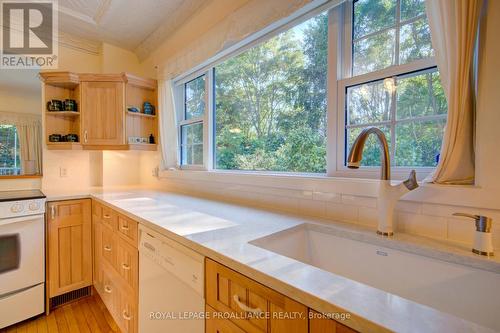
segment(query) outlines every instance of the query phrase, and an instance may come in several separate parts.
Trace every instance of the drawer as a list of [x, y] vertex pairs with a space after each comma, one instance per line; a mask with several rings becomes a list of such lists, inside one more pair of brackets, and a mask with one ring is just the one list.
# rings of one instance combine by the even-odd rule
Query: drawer
[[126, 217], [122, 215], [118, 214], [117, 217], [118, 223], [118, 227], [119, 235], [133, 246], [137, 248], [138, 244], [138, 224], [137, 222]]
[[105, 227], [101, 227], [100, 229], [101, 238], [100, 259], [108, 262], [111, 267], [116, 267], [117, 257], [117, 239], [112, 230]]
[[119, 302], [119, 295], [120, 291], [113, 278], [113, 274], [110, 267], [105, 265], [101, 265], [102, 281], [102, 288], [99, 293], [104, 304], [111, 314], [116, 313], [117, 309], [117, 305]]
[[119, 274], [123, 279], [125, 283], [129, 285], [133, 290], [138, 290], [138, 250], [120, 238], [117, 243], [117, 262], [116, 269]]
[[101, 214], [101, 223], [109, 228], [114, 231], [117, 229], [117, 214], [110, 208], [106, 206], [102, 205]]
[[119, 296], [116, 310], [114, 318], [116, 319], [117, 323], [123, 333], [136, 333], [138, 325], [138, 320], [137, 300], [134, 295], [122, 292]]
[[291, 333], [307, 333], [308, 329], [307, 307], [249, 278], [210, 259], [206, 259], [206, 295], [207, 303], [217, 311], [232, 313], [232, 322], [247, 332], [272, 332], [285, 331]]
[[208, 316], [206, 322], [206, 329], [205, 333], [246, 333], [244, 331], [230, 321], [231, 320], [221, 318], [221, 316], [218, 316], [216, 310], [207, 305], [206, 310]]

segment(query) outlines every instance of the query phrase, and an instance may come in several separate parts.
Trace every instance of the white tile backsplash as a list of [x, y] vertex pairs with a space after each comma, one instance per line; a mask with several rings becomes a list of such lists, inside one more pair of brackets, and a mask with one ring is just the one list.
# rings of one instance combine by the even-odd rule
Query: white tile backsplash
[[[211, 198], [218, 199], [295, 214], [365, 225], [375, 229], [377, 225], [377, 201], [375, 197], [354, 195], [330, 191], [325, 188], [309, 190], [274, 188], [270, 186], [254, 185], [232, 185], [225, 183], [185, 181], [170, 181], [168, 188], [179, 192], [202, 195]], [[451, 216], [455, 212], [463, 212], [473, 214], [481, 214], [493, 218], [493, 241], [495, 249], [500, 252], [500, 210], [485, 209], [452, 205], [433, 204], [414, 201], [400, 200], [396, 206], [395, 217], [395, 230], [401, 232], [441, 239], [445, 239], [472, 245], [474, 234], [474, 222], [469, 219]]]
[[412, 234], [441, 239], [447, 239], [447, 222], [446, 218], [442, 217], [419, 214], [401, 213], [397, 213], [396, 216], [397, 230]]
[[334, 203], [328, 203], [326, 206], [326, 214], [327, 218], [334, 220], [348, 222], [356, 223], [358, 219], [358, 213], [359, 207], [357, 206], [344, 204]]
[[370, 197], [361, 196], [349, 195], [342, 194], [342, 203], [352, 205], [365, 207], [376, 208], [377, 206], [377, 202], [376, 198]]

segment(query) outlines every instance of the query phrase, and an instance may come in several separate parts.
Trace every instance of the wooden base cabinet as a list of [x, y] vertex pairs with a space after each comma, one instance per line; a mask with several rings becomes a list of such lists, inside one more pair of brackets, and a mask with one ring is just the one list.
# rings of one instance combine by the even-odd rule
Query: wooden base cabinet
[[65, 293], [71, 291], [92, 285], [92, 261], [91, 202], [88, 198], [83, 200], [72, 200], [52, 202], [48, 203], [47, 225], [48, 235], [48, 297], [51, 298]]
[[93, 200], [94, 265], [94, 287], [123, 333], [137, 333], [138, 325], [138, 265], [137, 232], [138, 227], [137, 222], [127, 218], [108, 207]]
[[[206, 259], [206, 301], [208, 306], [224, 314], [230, 314], [231, 319], [225, 319], [232, 323], [222, 322], [218, 319], [207, 324], [207, 327], [216, 327], [211, 331], [206, 332], [234, 332], [265, 333], [269, 332], [280, 333], [308, 333], [308, 308], [301, 304], [226, 267], [210, 259]], [[235, 330], [234, 325], [238, 328], [242, 331]]]

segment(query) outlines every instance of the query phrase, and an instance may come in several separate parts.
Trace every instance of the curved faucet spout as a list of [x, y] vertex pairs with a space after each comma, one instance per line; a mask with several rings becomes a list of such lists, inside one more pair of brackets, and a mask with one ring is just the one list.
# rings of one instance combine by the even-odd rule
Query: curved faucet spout
[[390, 161], [389, 150], [386, 138], [383, 132], [379, 129], [375, 127], [370, 127], [365, 129], [359, 134], [354, 143], [350, 151], [348, 158], [347, 164], [348, 168], [358, 169], [360, 165], [362, 158], [363, 150], [365, 143], [367, 139], [370, 134], [375, 134], [377, 137], [380, 144], [381, 150], [381, 173], [380, 180], [390, 180]]

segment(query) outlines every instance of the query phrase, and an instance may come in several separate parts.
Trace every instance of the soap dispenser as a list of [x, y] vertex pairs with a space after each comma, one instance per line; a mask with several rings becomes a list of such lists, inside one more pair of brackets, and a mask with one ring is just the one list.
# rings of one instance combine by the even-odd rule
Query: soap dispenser
[[475, 230], [474, 244], [472, 250], [472, 252], [479, 255], [488, 256], [493, 256], [494, 254], [493, 246], [492, 241], [492, 235], [491, 231], [492, 219], [486, 216], [474, 215], [463, 213], [455, 213], [452, 215], [457, 216], [471, 218], [475, 220], [476, 232]]

